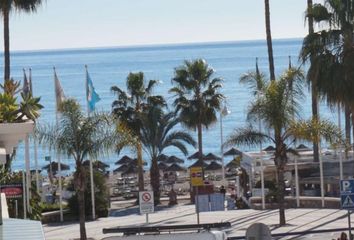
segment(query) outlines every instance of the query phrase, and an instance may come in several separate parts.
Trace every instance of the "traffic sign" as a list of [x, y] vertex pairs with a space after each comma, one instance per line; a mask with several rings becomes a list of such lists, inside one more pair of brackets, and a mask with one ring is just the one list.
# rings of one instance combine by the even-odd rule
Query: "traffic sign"
[[341, 180], [340, 185], [341, 201], [341, 205], [342, 209], [354, 210], [354, 180]]
[[153, 191], [140, 191], [139, 194], [140, 212], [142, 214], [146, 214], [155, 212], [154, 211], [154, 202]]
[[203, 174], [202, 167], [191, 167], [190, 169], [190, 173], [191, 185], [194, 186], [200, 186], [204, 185], [203, 176]]

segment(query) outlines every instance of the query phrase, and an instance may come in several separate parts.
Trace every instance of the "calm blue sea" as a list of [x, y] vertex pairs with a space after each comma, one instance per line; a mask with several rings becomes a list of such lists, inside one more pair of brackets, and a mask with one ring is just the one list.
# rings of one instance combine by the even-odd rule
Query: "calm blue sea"
[[[102, 100], [97, 105], [98, 110], [110, 111], [112, 102], [115, 97], [110, 91], [110, 87], [116, 85], [125, 89], [125, 80], [129, 72], [143, 71], [148, 79], [157, 79], [161, 81], [153, 93], [162, 95], [171, 100], [168, 90], [170, 89], [174, 68], [182, 64], [185, 59], [204, 58], [216, 71], [216, 75], [224, 79], [222, 92], [227, 98], [227, 104], [232, 113], [223, 118], [224, 139], [232, 132], [235, 127], [239, 127], [245, 124], [247, 106], [252, 97], [248, 88], [239, 84], [239, 79], [242, 74], [255, 69], [255, 58], [259, 57], [259, 68], [268, 74], [268, 63], [266, 41], [244, 41], [240, 42], [213, 43], [174, 45], [146, 46], [138, 47], [120, 47], [85, 49], [12, 52], [12, 76], [17, 80], [23, 80], [23, 68], [32, 68], [34, 94], [41, 97], [41, 102], [45, 107], [41, 113], [40, 122], [53, 123], [55, 119], [55, 108], [53, 66], [55, 66], [66, 96], [77, 98], [85, 110], [85, 70], [84, 65], [88, 65], [88, 69], [96, 89]], [[301, 44], [301, 39], [285, 39], [283, 40], [274, 40], [274, 54], [276, 71], [278, 75], [288, 67], [288, 56], [292, 56], [292, 63], [297, 64], [298, 55]], [[203, 139], [204, 153], [212, 152], [220, 156], [220, 127], [219, 122], [205, 131]], [[24, 147], [20, 145], [13, 165], [14, 169], [24, 169]], [[102, 158], [114, 169], [114, 162], [124, 154], [135, 155], [126, 149], [120, 156], [113, 154]], [[39, 164], [42, 168], [45, 164], [44, 157], [52, 153], [40, 146], [38, 154]], [[311, 112], [310, 100], [308, 96], [303, 105], [303, 117], [309, 117]], [[335, 114], [322, 106], [320, 114], [335, 122], [336, 120]], [[176, 149], [169, 149], [165, 153], [183, 157]], [[73, 166], [73, 161], [65, 156], [63, 162]], [[34, 168], [33, 153], [33, 148], [31, 145], [31, 168]], [[238, 146], [245, 151], [250, 149], [246, 147]], [[190, 153], [194, 153], [195, 149], [190, 149]], [[193, 162], [186, 162], [187, 166]], [[196, 134], [191, 132], [196, 138]]]

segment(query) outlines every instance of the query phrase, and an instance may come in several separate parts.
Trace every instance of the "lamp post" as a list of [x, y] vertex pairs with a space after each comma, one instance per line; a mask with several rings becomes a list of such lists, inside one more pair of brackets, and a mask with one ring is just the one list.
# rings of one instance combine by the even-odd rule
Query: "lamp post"
[[223, 153], [223, 131], [222, 120], [223, 116], [226, 116], [231, 113], [231, 110], [230, 112], [225, 104], [224, 108], [220, 112], [220, 139], [221, 143], [220, 148], [221, 153], [222, 169], [222, 180], [225, 181], [225, 169]]
[[[262, 143], [260, 143], [260, 156], [261, 174], [261, 188], [262, 204], [262, 208], [264, 211], [265, 207], [265, 192], [264, 173], [263, 158]], [[262, 123], [260, 115], [259, 117], [259, 132], [261, 132], [262, 128]], [[260, 91], [257, 91], [257, 98], [260, 99], [260, 97], [264, 94]]]
[[[265, 193], [264, 174], [263, 157], [262, 146], [262, 142], [260, 145], [260, 158], [261, 174], [261, 188], [262, 204], [262, 208], [264, 211], [265, 207]], [[259, 132], [261, 132], [261, 121], [259, 118]]]
[[[340, 142], [339, 143], [339, 157], [340, 173], [340, 180], [343, 180], [343, 167], [342, 150], [342, 146]], [[340, 132], [341, 130], [341, 119], [340, 104], [338, 104], [338, 126]]]

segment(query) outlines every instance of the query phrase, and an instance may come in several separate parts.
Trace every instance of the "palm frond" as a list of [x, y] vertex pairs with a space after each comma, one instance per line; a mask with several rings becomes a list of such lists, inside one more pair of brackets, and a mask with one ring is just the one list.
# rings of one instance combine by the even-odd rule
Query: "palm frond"
[[236, 129], [228, 138], [224, 144], [227, 147], [237, 145], [256, 146], [262, 143], [269, 141], [274, 141], [271, 137], [263, 133], [253, 129], [250, 125], [249, 127], [241, 128]]

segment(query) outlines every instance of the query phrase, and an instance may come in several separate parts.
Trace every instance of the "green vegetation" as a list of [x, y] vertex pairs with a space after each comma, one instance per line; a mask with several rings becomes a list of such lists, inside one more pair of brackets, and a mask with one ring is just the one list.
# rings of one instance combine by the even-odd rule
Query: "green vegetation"
[[296, 139], [304, 139], [319, 142], [321, 136], [330, 142], [337, 142], [341, 137], [340, 133], [334, 125], [326, 121], [319, 122], [315, 120], [303, 121], [295, 121], [295, 118], [299, 116], [300, 110], [299, 102], [302, 97], [302, 89], [297, 82], [303, 78], [302, 73], [298, 70], [290, 68], [277, 80], [261, 83], [263, 87], [257, 97], [250, 105], [247, 118], [250, 123], [257, 121], [262, 121], [265, 129], [269, 129], [269, 132], [254, 129], [252, 125], [237, 129], [227, 140], [227, 145], [233, 145], [242, 144], [254, 146], [258, 145], [262, 143], [271, 142], [275, 144], [274, 163], [276, 167], [277, 181], [277, 200], [279, 207], [279, 225], [286, 225], [284, 203], [285, 186], [284, 177], [284, 169], [288, 158], [287, 153], [291, 152], [296, 155], [296, 152], [289, 147]]
[[16, 94], [20, 92], [20, 86], [19, 82], [12, 80], [5, 80], [4, 85], [0, 84], [0, 86], [4, 93], [0, 93], [0, 123], [10, 123], [23, 122], [29, 119], [35, 121], [39, 116], [39, 110], [44, 107], [40, 104], [39, 105], [40, 98], [33, 97], [31, 93], [27, 93], [23, 92], [20, 93], [22, 99], [18, 105], [17, 100]]
[[116, 86], [111, 87], [111, 91], [117, 95], [117, 99], [112, 103], [113, 115], [118, 121], [117, 127], [118, 131], [122, 131], [122, 129], [129, 132], [136, 140], [135, 146], [137, 154], [138, 164], [138, 183], [140, 191], [144, 190], [143, 164], [142, 155], [142, 146], [140, 133], [143, 123], [141, 120], [140, 116], [143, 110], [147, 108], [149, 104], [163, 105], [164, 103], [162, 96], [154, 96], [150, 94], [157, 83], [157, 80], [150, 80], [146, 86], [144, 74], [142, 71], [137, 73], [129, 73], [129, 74], [126, 80], [127, 91], [126, 92]]
[[202, 127], [207, 128], [217, 121], [217, 112], [221, 110], [222, 102], [225, 97], [220, 92], [222, 80], [221, 78], [213, 78], [214, 70], [209, 66], [205, 60], [201, 59], [197, 59], [192, 61], [184, 61], [183, 65], [176, 68], [172, 82], [175, 86], [168, 91], [173, 94], [175, 98], [173, 104], [178, 115], [183, 125], [190, 129], [197, 130], [198, 136], [198, 140], [199, 162], [203, 161]]
[[[103, 173], [97, 169], [94, 169], [95, 199], [95, 212], [98, 217], [108, 217], [109, 199], [109, 189], [107, 188], [107, 184], [106, 179]], [[92, 199], [91, 199], [90, 176], [88, 173], [84, 176], [86, 177], [85, 184], [86, 182], [85, 191], [85, 211], [86, 217], [91, 216]], [[69, 199], [68, 203], [68, 207], [71, 213], [75, 216], [79, 216], [79, 206], [78, 197], [77, 193], [73, 193], [75, 194]], [[74, 190], [74, 182], [71, 182], [68, 190]], [[87, 166], [86, 172], [89, 173], [89, 169]]]
[[158, 158], [167, 147], [174, 147], [181, 151], [185, 155], [189, 154], [186, 145], [190, 145], [195, 146], [195, 142], [188, 132], [178, 130], [174, 130], [180, 121], [173, 112], [169, 113], [164, 113], [162, 109], [159, 106], [153, 105], [143, 114], [142, 119], [144, 123], [141, 132], [141, 139], [146, 151], [151, 156], [150, 179], [152, 188], [154, 192], [154, 196], [155, 204], [160, 203], [160, 175], [158, 165]]
[[75, 190], [78, 197], [80, 226], [80, 239], [86, 239], [85, 216], [85, 192], [87, 185], [87, 171], [82, 162], [88, 157], [97, 158], [98, 155], [106, 152], [114, 146], [120, 141], [121, 137], [114, 131], [111, 119], [105, 115], [95, 113], [87, 117], [82, 111], [79, 104], [74, 99], [64, 100], [60, 107], [61, 115], [58, 125], [48, 126], [42, 126], [38, 127], [38, 134], [39, 142], [48, 145], [49, 149], [54, 149], [61, 154], [64, 154], [73, 158], [75, 162], [74, 183]]

